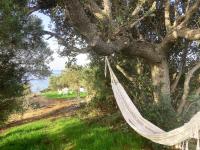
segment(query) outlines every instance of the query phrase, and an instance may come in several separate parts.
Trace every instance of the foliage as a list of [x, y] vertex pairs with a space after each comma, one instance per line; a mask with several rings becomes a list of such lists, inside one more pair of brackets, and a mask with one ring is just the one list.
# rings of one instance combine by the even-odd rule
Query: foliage
[[86, 84], [84, 82], [83, 76], [84, 72], [84, 68], [82, 68], [78, 66], [74, 66], [74, 67], [67, 68], [63, 71], [62, 71], [60, 75], [56, 76], [51, 76], [49, 81], [50, 81], [49, 89], [50, 88], [52, 90], [62, 89], [63, 88], [68, 87], [73, 90], [77, 90], [82, 86], [86, 86]]
[[117, 107], [116, 108], [116, 103], [112, 92], [110, 82], [109, 73], [107, 72], [106, 78], [105, 76], [104, 67], [105, 63], [104, 62], [104, 58], [98, 58], [94, 56], [91, 55], [90, 58], [91, 62], [90, 65], [90, 69], [91, 69], [89, 73], [84, 75], [87, 77], [87, 81], [86, 79], [88, 85], [93, 91], [91, 98], [92, 98], [91, 101], [90, 106], [95, 108], [99, 108], [103, 111], [111, 113], [111, 112], [115, 112]]
[[27, 19], [27, 9], [25, 8], [27, 1], [2, 0], [0, 4], [0, 59], [0, 111], [1, 109], [0, 118], [0, 122], [4, 121], [10, 113], [14, 111], [19, 109], [19, 103], [20, 105], [19, 97], [23, 96], [25, 88], [23, 87], [27, 87], [28, 79], [29, 75], [40, 76], [45, 76], [49, 74], [48, 68], [46, 64], [50, 58], [51, 52], [47, 47], [46, 43], [43, 40], [41, 34], [42, 27], [41, 24], [41, 20], [34, 16], [28, 17]]
[[56, 150], [71, 149], [78, 150], [83, 149], [92, 150], [96, 149], [97, 150], [108, 149], [123, 150], [121, 149], [132, 150], [134, 147], [134, 150], [138, 150], [142, 149], [143, 143], [143, 139], [134, 133], [125, 131], [114, 130], [109, 126], [104, 126], [96, 124], [89, 124], [83, 120], [80, 120], [76, 118], [62, 118], [54, 121], [48, 120], [43, 120], [16, 127], [10, 129], [4, 133], [0, 134], [0, 150], [27, 150], [36, 149], [40, 150], [47, 149]]

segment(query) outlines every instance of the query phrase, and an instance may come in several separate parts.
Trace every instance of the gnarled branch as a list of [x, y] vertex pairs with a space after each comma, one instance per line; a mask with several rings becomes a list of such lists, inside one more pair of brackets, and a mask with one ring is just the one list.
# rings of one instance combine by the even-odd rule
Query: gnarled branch
[[199, 62], [187, 73], [186, 78], [184, 84], [184, 89], [183, 96], [182, 96], [180, 104], [177, 110], [178, 114], [182, 113], [184, 107], [188, 96], [189, 94], [190, 87], [189, 86], [190, 81], [193, 75], [200, 67], [200, 62]]
[[128, 55], [141, 57], [146, 58], [152, 62], [156, 62], [160, 61], [159, 53], [158, 55], [156, 51], [155, 52], [155, 48], [150, 42], [131, 40], [131, 42], [129, 37], [123, 35], [115, 36], [115, 39], [109, 41], [104, 41], [100, 35], [99, 34], [96, 25], [90, 22], [90, 20], [86, 14], [79, 0], [75, 0], [71, 1], [72, 0], [67, 0], [68, 4], [67, 6], [69, 11], [70, 18], [73, 23], [74, 28], [79, 31], [79, 33], [86, 37], [86, 40], [89, 46], [91, 46], [93, 50], [97, 53], [101, 55], [109, 55], [115, 52], [121, 52], [128, 53]]
[[78, 48], [73, 46], [69, 47], [69, 45], [67, 49], [65, 46], [64, 52], [63, 50], [62, 55], [65, 55], [66, 56], [70, 54], [71, 53], [77, 53], [81, 54], [88, 53], [92, 50], [90, 46], [88, 46], [84, 48]]

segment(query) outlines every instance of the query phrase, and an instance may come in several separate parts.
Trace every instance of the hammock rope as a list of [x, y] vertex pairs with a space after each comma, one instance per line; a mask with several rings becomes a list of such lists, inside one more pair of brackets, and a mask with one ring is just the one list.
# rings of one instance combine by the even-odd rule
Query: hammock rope
[[167, 132], [161, 129], [149, 121], [144, 118], [134, 104], [117, 78], [113, 71], [107, 58], [106, 56], [105, 58], [105, 76], [106, 74], [107, 67], [108, 69], [110, 74], [111, 82], [112, 89], [118, 106], [125, 120], [137, 133], [150, 140], [156, 143], [168, 146], [175, 146], [180, 149], [183, 150], [188, 150], [188, 143], [189, 139], [193, 138], [197, 140], [196, 150], [200, 150], [199, 132], [200, 130], [200, 112], [196, 113], [190, 120], [190, 121], [186, 123], [182, 126], [180, 127]]

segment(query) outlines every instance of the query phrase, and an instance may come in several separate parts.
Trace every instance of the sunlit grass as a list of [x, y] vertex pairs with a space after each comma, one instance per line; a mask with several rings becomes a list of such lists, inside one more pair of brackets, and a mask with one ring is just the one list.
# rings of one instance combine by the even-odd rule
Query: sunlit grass
[[123, 132], [119, 130], [113, 130], [108, 127], [110, 126], [103, 126], [96, 124], [89, 125], [89, 124], [76, 118], [63, 118], [55, 121], [43, 120], [16, 127], [9, 130], [6, 133], [0, 134], [0, 150], [71, 150], [130, 150], [141, 150], [143, 142], [141, 137], [136, 134], [127, 132]]
[[[42, 93], [42, 97], [43, 96], [49, 99], [68, 99], [77, 98], [78, 96], [78, 95], [77, 92], [75, 92], [73, 91], [67, 94], [58, 94], [58, 92], [56, 91], [48, 91], [50, 92]], [[87, 96], [87, 94], [85, 91], [84, 93], [80, 93], [79, 97], [81, 97], [82, 98]]]

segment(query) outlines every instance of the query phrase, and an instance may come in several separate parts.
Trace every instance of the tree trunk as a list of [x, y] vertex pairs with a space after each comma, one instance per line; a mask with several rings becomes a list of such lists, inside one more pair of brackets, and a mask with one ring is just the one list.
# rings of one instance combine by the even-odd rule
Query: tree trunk
[[154, 88], [154, 94], [153, 92], [154, 98], [154, 100], [157, 104], [161, 99], [162, 97], [166, 97], [166, 99], [167, 99], [169, 103], [171, 103], [170, 96], [170, 85], [169, 72], [168, 63], [166, 59], [167, 58], [163, 58], [161, 62], [160, 63], [152, 64], [151, 67], [151, 71], [152, 81]]
[[152, 81], [154, 88], [153, 94], [154, 96], [155, 106], [156, 112], [158, 112], [161, 117], [162, 115], [162, 119], [160, 120], [159, 121], [160, 126], [166, 130], [172, 129], [177, 126], [176, 113], [171, 103], [170, 91], [170, 87], [169, 70], [167, 59], [164, 57], [160, 63], [158, 63], [151, 65], [151, 69]]

